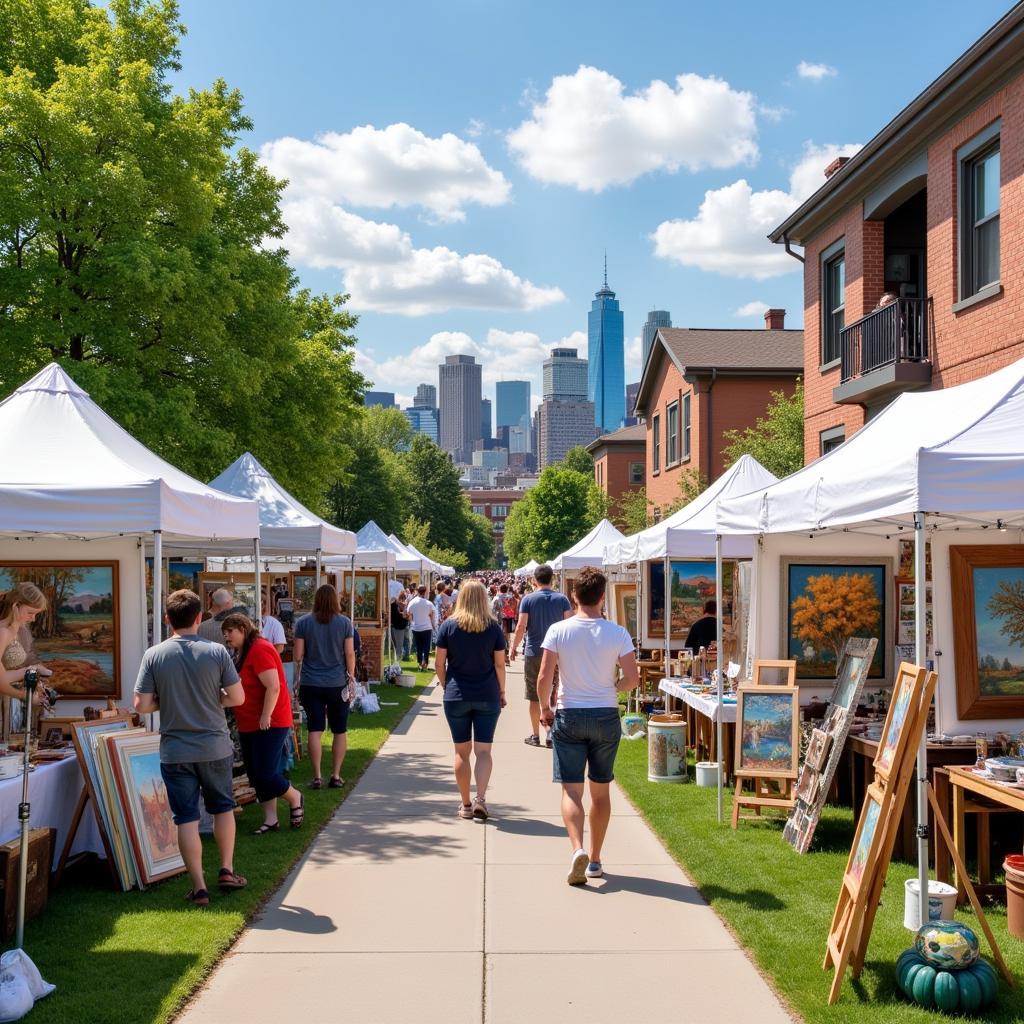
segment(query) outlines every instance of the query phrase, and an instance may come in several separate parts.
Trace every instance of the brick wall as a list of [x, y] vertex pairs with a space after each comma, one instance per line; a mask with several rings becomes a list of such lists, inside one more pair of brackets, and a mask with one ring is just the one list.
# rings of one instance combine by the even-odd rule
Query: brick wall
[[609, 445], [599, 450], [599, 454], [595, 458], [595, 481], [613, 502], [627, 491], [637, 490], [644, 486], [642, 482], [634, 485], [630, 481], [630, 464], [635, 463], [645, 463], [646, 453], [643, 447], [639, 446], [628, 447], [620, 445]]
[[370, 679], [380, 680], [382, 671], [382, 656], [383, 630], [377, 627], [358, 625], [362, 652], [368, 667]]
[[[648, 499], [657, 505], [664, 506], [675, 501], [679, 493], [679, 479], [681, 471], [688, 466], [698, 464], [701, 441], [698, 431], [694, 429], [691, 450], [691, 459], [673, 468], [666, 468], [667, 450], [664, 442], [665, 432], [665, 409], [667, 404], [680, 399], [685, 394], [691, 392], [691, 386], [685, 382], [679, 370], [671, 360], [666, 357], [661, 359], [661, 365], [654, 383], [653, 396], [646, 418], [647, 432], [646, 457], [646, 483]], [[655, 415], [659, 415], [659, 425], [662, 439], [660, 460], [661, 470], [656, 475], [653, 470], [653, 450], [652, 429]], [[692, 424], [697, 424], [697, 400], [695, 396], [691, 410]]]

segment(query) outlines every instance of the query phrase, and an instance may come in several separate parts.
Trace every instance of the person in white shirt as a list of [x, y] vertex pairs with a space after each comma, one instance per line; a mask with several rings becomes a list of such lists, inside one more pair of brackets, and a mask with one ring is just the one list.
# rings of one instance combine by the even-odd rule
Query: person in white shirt
[[426, 671], [428, 667], [431, 637], [437, 623], [437, 618], [434, 606], [426, 597], [426, 587], [421, 585], [417, 589], [417, 596], [409, 602], [406, 611], [410, 618], [412, 633], [416, 654], [418, 666], [421, 671]]
[[[617, 690], [634, 690], [640, 682], [632, 640], [625, 628], [602, 618], [607, 578], [597, 568], [584, 567], [574, 582], [577, 614], [550, 626], [542, 643], [543, 655], [537, 687], [544, 725], [552, 727], [554, 781], [562, 785], [561, 812], [573, 851], [567, 880], [570, 885], [584, 884], [588, 878], [603, 878], [601, 854], [611, 815], [610, 786], [621, 730]], [[585, 818], [583, 799], [585, 771], [589, 778], [590, 802], [590, 854], [582, 847]], [[555, 710], [550, 707], [550, 696], [556, 667], [560, 678]]]
[[273, 645], [280, 655], [286, 646], [286, 637], [282, 623], [276, 618], [268, 613], [266, 597], [262, 601], [262, 618], [261, 637]]
[[389, 602], [395, 600], [405, 589], [405, 588], [401, 581], [395, 580], [389, 580], [388, 587]]

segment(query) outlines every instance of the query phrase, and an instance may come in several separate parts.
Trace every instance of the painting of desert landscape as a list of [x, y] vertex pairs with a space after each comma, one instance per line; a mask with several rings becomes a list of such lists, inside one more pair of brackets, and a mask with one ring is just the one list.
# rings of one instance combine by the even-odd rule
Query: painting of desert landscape
[[[673, 636], [685, 636], [691, 625], [702, 616], [705, 602], [716, 597], [715, 587], [716, 577], [714, 561], [671, 561], [671, 627]], [[650, 565], [650, 630], [650, 636], [664, 636], [664, 565], [653, 561]], [[732, 625], [733, 615], [735, 562], [726, 560], [723, 564], [723, 587], [722, 614], [727, 644], [729, 639], [728, 628]]]
[[1024, 695], [1024, 567], [1003, 566], [995, 567], [977, 567], [973, 567], [974, 611], [977, 639], [977, 660], [980, 695], [984, 697]]
[[33, 562], [0, 564], [0, 590], [6, 590], [19, 581], [33, 582], [47, 597], [47, 609], [37, 617], [31, 628], [33, 643], [38, 659], [55, 673], [50, 683], [59, 693], [77, 696], [104, 696], [118, 694], [118, 670], [117, 567], [115, 563], [51, 563]]

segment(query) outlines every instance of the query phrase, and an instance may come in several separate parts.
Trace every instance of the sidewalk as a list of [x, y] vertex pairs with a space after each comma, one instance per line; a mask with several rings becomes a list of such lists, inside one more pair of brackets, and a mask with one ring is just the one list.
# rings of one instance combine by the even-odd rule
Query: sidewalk
[[528, 727], [520, 663], [508, 675], [509, 706], [502, 716], [494, 748], [494, 774], [487, 800], [493, 817], [485, 825], [456, 818], [458, 797], [451, 771], [451, 746], [438, 687], [424, 696], [383, 747], [355, 789], [282, 887], [181, 1016], [182, 1024], [311, 1022], [337, 1018], [372, 1024], [550, 1024], [675, 1020], [705, 1024], [756, 1018], [762, 1024], [791, 1020], [765, 982], [618, 789], [603, 859], [608, 877], [577, 888], [565, 884], [570, 850], [558, 812], [558, 788], [551, 783], [551, 752], [523, 744]]

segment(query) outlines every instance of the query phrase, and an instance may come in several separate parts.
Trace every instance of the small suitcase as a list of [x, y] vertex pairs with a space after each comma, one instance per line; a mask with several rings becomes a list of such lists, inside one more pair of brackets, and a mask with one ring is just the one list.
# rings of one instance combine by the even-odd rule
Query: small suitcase
[[[29, 834], [25, 921], [43, 912], [47, 906], [56, 829], [51, 828], [32, 828]], [[2, 912], [0, 919], [0, 939], [5, 940], [15, 934], [17, 915], [19, 880], [20, 836], [0, 845], [0, 905]]]

